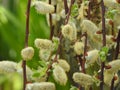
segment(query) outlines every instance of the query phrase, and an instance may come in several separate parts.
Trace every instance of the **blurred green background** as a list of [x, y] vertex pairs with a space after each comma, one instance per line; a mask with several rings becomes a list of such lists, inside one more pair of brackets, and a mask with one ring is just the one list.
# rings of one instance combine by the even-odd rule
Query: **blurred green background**
[[[21, 49], [24, 48], [25, 29], [26, 23], [26, 15], [27, 0], [0, 0], [0, 60], [10, 60], [18, 62], [22, 59], [20, 53]], [[33, 46], [34, 48], [34, 42], [35, 38], [48, 38], [49, 36], [49, 28], [46, 21], [45, 15], [42, 15], [38, 14], [34, 8], [35, 7], [31, 7], [30, 20], [30, 29], [29, 42], [29, 46]], [[38, 59], [38, 57], [34, 57], [34, 59]]]

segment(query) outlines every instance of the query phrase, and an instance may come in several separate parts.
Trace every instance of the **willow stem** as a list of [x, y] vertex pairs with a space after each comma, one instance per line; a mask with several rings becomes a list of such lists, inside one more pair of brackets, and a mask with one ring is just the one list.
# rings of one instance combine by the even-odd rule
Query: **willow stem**
[[[104, 2], [105, 1], [101, 0], [101, 4], [102, 14], [102, 29], [103, 43], [103, 47], [106, 46], [106, 36], [105, 23], [105, 9]], [[103, 90], [104, 84], [104, 72], [105, 62], [101, 62], [101, 78], [100, 76], [101, 81], [100, 86], [100, 90]]]
[[[28, 43], [29, 33], [29, 22], [30, 10], [31, 0], [28, 0], [27, 8], [26, 17], [26, 31], [25, 36], [26, 34], [25, 39], [25, 47], [28, 47]], [[26, 88], [27, 79], [26, 72], [26, 61], [24, 60], [22, 61], [23, 75], [23, 90], [27, 89]]]

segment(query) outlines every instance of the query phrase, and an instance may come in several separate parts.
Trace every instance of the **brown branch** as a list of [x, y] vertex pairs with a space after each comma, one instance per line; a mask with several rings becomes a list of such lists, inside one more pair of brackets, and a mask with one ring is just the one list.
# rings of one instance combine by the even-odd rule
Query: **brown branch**
[[114, 84], [115, 80], [113, 76], [111, 83], [111, 85], [110, 90], [114, 90]]
[[[28, 45], [29, 31], [29, 22], [30, 10], [31, 0], [28, 0], [27, 8], [26, 17], [26, 31], [25, 35], [26, 33], [25, 40], [25, 47], [29, 46]], [[25, 90], [27, 81], [26, 72], [26, 61], [24, 60], [22, 61], [23, 75], [23, 90]]]
[[88, 17], [89, 21], [91, 17], [91, 5], [92, 1], [90, 0], [89, 1], [88, 12]]
[[68, 7], [67, 0], [64, 0], [64, 2], [65, 14], [67, 14], [69, 9]]
[[[52, 22], [52, 14], [49, 13], [49, 17], [50, 29], [50, 39], [51, 41], [54, 34], [54, 30]], [[49, 0], [49, 4], [51, 4], [51, 0]], [[56, 11], [56, 10], [55, 9], [55, 11]]]
[[115, 53], [115, 59], [117, 59], [119, 54], [120, 46], [120, 29], [117, 37], [117, 43]]
[[[104, 2], [105, 1], [101, 0], [101, 4], [102, 14], [102, 29], [103, 43], [103, 47], [106, 46], [106, 36], [105, 23], [105, 9]], [[105, 62], [101, 62], [101, 75], [100, 79], [101, 81], [100, 86], [100, 90], [103, 90], [104, 82], [104, 72]]]

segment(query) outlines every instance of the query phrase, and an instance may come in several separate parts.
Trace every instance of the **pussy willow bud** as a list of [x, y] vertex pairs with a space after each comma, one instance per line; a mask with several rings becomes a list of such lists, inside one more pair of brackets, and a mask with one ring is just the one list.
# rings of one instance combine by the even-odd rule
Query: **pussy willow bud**
[[87, 86], [89, 86], [93, 84], [93, 78], [89, 75], [83, 73], [79, 73], [77, 72], [73, 74], [73, 80], [77, 83], [84, 87]]
[[84, 43], [80, 42], [76, 42], [74, 46], [74, 50], [77, 55], [83, 54], [84, 50]]
[[34, 41], [36, 47], [40, 49], [42, 49], [51, 50], [52, 48], [52, 41], [51, 41], [47, 39], [35, 39], [35, 43]]
[[97, 61], [99, 56], [99, 51], [97, 49], [93, 49], [95, 50], [92, 50], [86, 53], [88, 54], [86, 57], [86, 64], [88, 65], [90, 65], [96, 62], [94, 61]]
[[17, 71], [17, 67], [16, 69], [17, 63], [10, 61], [0, 61], [0, 74], [4, 74], [13, 73]]
[[31, 60], [33, 58], [34, 54], [34, 49], [31, 47], [27, 47], [23, 49], [22, 48], [21, 54], [22, 58], [27, 61], [27, 60]]
[[76, 40], [77, 36], [77, 31], [73, 28], [74, 27], [69, 24], [66, 25], [65, 24], [62, 28], [62, 35], [66, 38], [67, 38], [72, 41], [72, 40]]
[[40, 1], [34, 1], [33, 4], [34, 5], [36, 10], [37, 10], [38, 13], [43, 14], [53, 13], [55, 9], [54, 6], [44, 2]]
[[69, 72], [70, 68], [70, 66], [66, 60], [62, 59], [58, 59], [58, 63], [55, 63], [53, 67], [56, 67], [54, 66], [58, 65], [63, 68], [63, 69], [65, 72]]
[[110, 73], [116, 73], [120, 68], [120, 59], [116, 60], [114, 60], [108, 63], [109, 66], [110, 64], [111, 68], [106, 70], [107, 71]]
[[66, 85], [68, 79], [66, 74], [62, 67], [61, 67], [58, 65], [54, 67], [53, 72], [54, 80], [61, 85]]
[[39, 52], [39, 56], [41, 60], [43, 60], [48, 61], [50, 57], [51, 53], [52, 52], [44, 49], [41, 49]]
[[54, 83], [48, 82], [40, 82], [42, 83], [37, 83], [27, 84], [26, 89], [27, 90], [55, 90], [55, 86]]
[[87, 32], [89, 34], [87, 35], [92, 35], [100, 29], [91, 21], [89, 20], [83, 20], [80, 26], [81, 26], [82, 30], [82, 32]]
[[[110, 73], [106, 71], [104, 73], [104, 83], [109, 86], [111, 86], [111, 82], [115, 75], [115, 77], [118, 77], [118, 76], [116, 73], [114, 76], [114, 73]], [[114, 82], [114, 87], [119, 81], [119, 79], [117, 78], [117, 80], [114, 80], [115, 84]]]

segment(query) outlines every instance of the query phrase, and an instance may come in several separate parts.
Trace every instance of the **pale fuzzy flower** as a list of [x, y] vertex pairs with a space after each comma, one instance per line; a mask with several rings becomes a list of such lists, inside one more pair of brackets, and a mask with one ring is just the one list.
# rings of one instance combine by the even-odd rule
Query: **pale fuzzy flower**
[[87, 86], [89, 86], [93, 84], [93, 79], [90, 75], [82, 73], [79, 73], [77, 72], [73, 74], [73, 80], [77, 83], [84, 87]]
[[96, 62], [94, 61], [97, 61], [99, 56], [99, 50], [95, 49], [93, 50], [92, 50], [88, 52], [87, 51], [86, 62], [87, 65], [90, 65]]
[[65, 10], [64, 9], [60, 12], [60, 16], [64, 19], [66, 18]]
[[80, 25], [82, 30], [82, 32], [87, 32], [90, 37], [90, 35], [93, 36], [93, 34], [97, 32], [99, 29], [92, 21], [88, 20], [83, 20]]
[[43, 14], [54, 13], [55, 8], [54, 7], [54, 6], [49, 4], [42, 1], [35, 1], [31, 3], [35, 6], [35, 10], [36, 9], [38, 13]]
[[[26, 67], [26, 75], [27, 73], [26, 77], [27, 75], [27, 80], [30, 81], [32, 80], [32, 75], [33, 73], [31, 69], [27, 66]], [[22, 62], [21, 62], [19, 63], [18, 63], [16, 67], [17, 69], [17, 73], [19, 73], [23, 78], [23, 73]]]
[[26, 60], [31, 60], [33, 58], [34, 54], [34, 48], [32, 47], [27, 47], [21, 50], [21, 55], [24, 61], [25, 60], [28, 61]]
[[55, 81], [61, 85], [66, 85], [68, 79], [66, 74], [62, 67], [61, 67], [58, 65], [56, 65], [53, 70], [53, 76]]
[[37, 83], [27, 84], [26, 89], [27, 90], [56, 90], [55, 87], [54, 83], [48, 82], [40, 82], [42, 83]]
[[47, 39], [37, 39], [39, 38], [35, 39], [35, 43], [34, 41], [36, 47], [39, 49], [43, 49], [50, 50], [52, 49], [52, 45], [54, 45], [51, 43], [53, 42]]
[[119, 10], [120, 9], [119, 2], [118, 4], [117, 0], [104, 0], [104, 3], [106, 7], [113, 9], [118, 9]]
[[10, 61], [0, 61], [0, 74], [7, 74], [16, 72], [17, 70], [16, 65], [17, 67], [17, 63]]
[[50, 57], [51, 53], [52, 52], [44, 49], [41, 49], [39, 52], [39, 56], [41, 60], [43, 60], [48, 61]]
[[[111, 82], [113, 78], [114, 77], [114, 73], [110, 73], [106, 71], [104, 73], [104, 83], [109, 86], [111, 86]], [[117, 74], [115, 74], [115, 75], [117, 78], [117, 80], [115, 80], [114, 85], [114, 86], [117, 85], [118, 81], [119, 83], [119, 78]]]
[[108, 63], [109, 66], [110, 64], [111, 68], [110, 69], [106, 69], [106, 71], [108, 71], [110, 73], [116, 73], [120, 68], [120, 59], [116, 60], [114, 60]]
[[83, 54], [84, 50], [84, 43], [82, 42], [76, 42], [74, 46], [74, 50], [77, 55]]
[[76, 40], [77, 36], [77, 32], [73, 27], [72, 25], [68, 24], [66, 26], [65, 24], [62, 28], [62, 35], [66, 38], [67, 38], [72, 41], [72, 40]]
[[110, 45], [112, 44], [113, 46], [114, 41], [111, 39], [115, 37], [112, 35], [106, 35], [106, 43]]
[[58, 62], [56, 64], [55, 62], [53, 66], [54, 68], [57, 64], [58, 65], [63, 68], [63, 69], [65, 72], [69, 72], [70, 68], [70, 66], [66, 60], [62, 59], [58, 59]]

